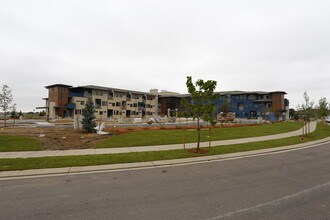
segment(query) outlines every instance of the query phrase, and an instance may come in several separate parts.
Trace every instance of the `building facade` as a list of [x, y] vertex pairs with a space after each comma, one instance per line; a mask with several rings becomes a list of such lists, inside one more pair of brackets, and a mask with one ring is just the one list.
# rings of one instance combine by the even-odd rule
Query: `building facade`
[[[155, 89], [148, 92], [144, 92], [105, 87], [91, 85], [74, 87], [62, 84], [55, 84], [44, 87], [48, 90], [48, 98], [45, 98], [47, 111], [50, 118], [61, 117], [72, 117], [82, 114], [82, 110], [85, 106], [88, 96], [91, 96], [96, 110], [95, 115], [98, 118], [139, 118], [147, 116], [151, 117], [160, 116], [168, 116], [166, 117], [178, 116], [180, 112], [184, 111], [184, 107], [182, 104], [182, 99], [185, 98], [189, 100], [189, 94], [180, 94], [175, 92], [163, 91], [159, 92]], [[285, 97], [286, 93], [282, 91], [264, 92], [229, 91], [225, 92], [218, 92], [218, 98], [215, 104], [217, 113], [224, 112], [234, 112], [237, 118], [256, 118], [261, 117], [273, 121], [281, 118], [288, 119], [289, 109], [289, 102]]]
[[82, 110], [85, 106], [88, 97], [91, 96], [94, 103], [95, 111], [95, 116], [98, 118], [135, 118], [147, 116], [156, 116], [157, 112], [157, 95], [150, 93], [112, 88], [89, 85], [91, 86], [83, 86], [73, 87], [68, 85], [56, 84], [44, 87], [49, 90], [49, 95], [46, 99], [46, 107], [48, 110], [48, 114], [50, 118], [63, 117], [72, 117], [82, 114]]
[[272, 121], [276, 120], [280, 118], [284, 119], [288, 117], [287, 113], [289, 108], [289, 101], [285, 97], [286, 93], [284, 91], [262, 92], [231, 91], [232, 92], [224, 92], [220, 93], [220, 97], [217, 101], [217, 106], [218, 112], [223, 111], [223, 107], [228, 104], [230, 107], [230, 112], [235, 113], [236, 117], [241, 118], [256, 118], [261, 117]]
[[[286, 93], [284, 91], [262, 92], [230, 91], [225, 92], [218, 92], [218, 98], [215, 104], [217, 113], [226, 112], [230, 112], [235, 113], [237, 118], [256, 118], [261, 117], [273, 121], [281, 118], [284, 119], [289, 119], [289, 101], [285, 97]], [[181, 102], [183, 98], [189, 99], [189, 95], [185, 94], [181, 94], [168, 92], [161, 92], [158, 97], [159, 103], [158, 102], [159, 116], [168, 115], [169, 117], [169, 112], [184, 111], [184, 107]]]

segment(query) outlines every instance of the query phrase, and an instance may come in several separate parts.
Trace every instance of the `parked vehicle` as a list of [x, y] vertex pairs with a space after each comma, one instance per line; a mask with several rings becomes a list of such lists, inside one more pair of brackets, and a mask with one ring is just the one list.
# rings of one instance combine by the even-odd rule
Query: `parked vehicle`
[[225, 114], [221, 112], [222, 113], [217, 114], [217, 121], [220, 122], [233, 122], [235, 118], [235, 113], [230, 112], [226, 114]]
[[325, 121], [326, 123], [330, 123], [330, 116], [326, 116], [328, 117], [325, 117]]

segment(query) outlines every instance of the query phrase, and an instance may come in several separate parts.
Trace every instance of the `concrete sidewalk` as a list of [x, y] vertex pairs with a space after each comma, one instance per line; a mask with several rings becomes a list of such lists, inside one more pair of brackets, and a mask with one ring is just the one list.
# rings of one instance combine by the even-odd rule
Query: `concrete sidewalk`
[[[87, 155], [104, 154], [109, 154], [126, 153], [135, 152], [158, 151], [175, 150], [179, 149], [183, 149], [183, 144], [174, 144], [172, 145], [144, 146], [132, 147], [111, 148], [89, 149], [67, 150], [40, 151], [0, 152], [0, 159], [13, 158], [30, 158], [41, 157], [64, 156]], [[220, 146], [246, 143], [263, 141], [272, 140], [290, 137], [302, 135], [302, 129], [291, 132], [257, 137], [236, 139], [219, 141], [212, 141], [210, 146]], [[317, 122], [310, 122], [310, 130], [311, 132], [315, 131]], [[196, 143], [188, 143], [184, 145], [187, 149], [196, 147]], [[200, 146], [203, 147], [208, 147], [210, 142], [202, 142]]]

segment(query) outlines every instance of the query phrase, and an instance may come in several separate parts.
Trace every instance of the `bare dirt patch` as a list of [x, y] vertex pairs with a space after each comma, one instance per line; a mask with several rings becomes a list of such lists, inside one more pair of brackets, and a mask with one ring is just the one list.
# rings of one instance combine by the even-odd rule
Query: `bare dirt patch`
[[12, 127], [1, 130], [0, 134], [16, 135], [20, 135], [32, 137], [40, 141], [44, 150], [58, 150], [73, 149], [77, 149], [94, 148], [96, 144], [105, 139], [111, 135], [101, 135], [94, 133], [93, 134], [76, 131], [71, 128], [29, 128]]

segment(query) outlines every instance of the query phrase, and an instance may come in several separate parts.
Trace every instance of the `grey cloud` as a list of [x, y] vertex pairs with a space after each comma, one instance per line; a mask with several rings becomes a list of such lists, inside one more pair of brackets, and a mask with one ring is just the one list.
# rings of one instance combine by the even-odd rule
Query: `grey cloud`
[[18, 109], [31, 110], [43, 104], [42, 98], [47, 95], [45, 85], [56, 83], [64, 83], [74, 85], [93, 84], [145, 91], [152, 88], [165, 89], [184, 93], [186, 76], [191, 74], [194, 79], [200, 78], [218, 80], [218, 90], [286, 90], [293, 108], [302, 101], [302, 95], [305, 90], [316, 100], [322, 97], [329, 97], [330, 66], [328, 61], [330, 57], [330, 30], [328, 26], [330, 19], [330, 2], [326, 1], [297, 0], [283, 1], [211, 1], [154, 1], [150, 0], [136, 1], [131, 0], [117, 1], [17, 1], [2, 2], [0, 9], [0, 85], [5, 84], [11, 86]]

